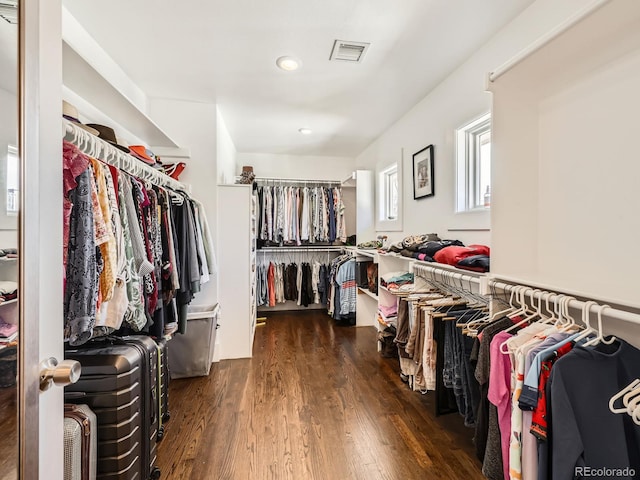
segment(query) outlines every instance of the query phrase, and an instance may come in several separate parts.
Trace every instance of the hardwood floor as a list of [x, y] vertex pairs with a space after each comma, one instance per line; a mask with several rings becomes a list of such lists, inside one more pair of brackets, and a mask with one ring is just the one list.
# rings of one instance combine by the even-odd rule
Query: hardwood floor
[[472, 429], [465, 428], [458, 413], [435, 418], [431, 394], [424, 395], [411, 391], [399, 378], [398, 360], [383, 358], [376, 351], [375, 328], [338, 327], [322, 312], [271, 314], [265, 326], [257, 326], [253, 359], [227, 360], [213, 365], [209, 377], [173, 380], [170, 387], [171, 420], [167, 423], [165, 437], [159, 446], [158, 463], [164, 479], [276, 479], [366, 480], [457, 479], [481, 479], [480, 465], [473, 454]]

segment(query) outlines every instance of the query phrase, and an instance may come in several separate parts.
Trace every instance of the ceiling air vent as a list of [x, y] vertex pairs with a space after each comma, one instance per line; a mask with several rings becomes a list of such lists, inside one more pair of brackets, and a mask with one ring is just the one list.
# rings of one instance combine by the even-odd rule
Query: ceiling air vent
[[361, 62], [370, 44], [365, 42], [358, 42], [335, 40], [331, 54], [330, 60], [339, 61], [353, 62], [357, 63]]
[[0, 17], [6, 21], [11, 24], [18, 24], [17, 0], [0, 0]]

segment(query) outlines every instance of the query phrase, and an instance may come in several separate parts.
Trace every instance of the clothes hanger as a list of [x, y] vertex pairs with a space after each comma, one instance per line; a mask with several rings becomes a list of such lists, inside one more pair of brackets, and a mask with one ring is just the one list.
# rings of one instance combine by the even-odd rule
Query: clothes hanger
[[607, 308], [612, 308], [608, 305], [603, 305], [599, 307], [597, 315], [598, 323], [598, 329], [597, 336], [593, 339], [585, 342], [583, 346], [594, 346], [600, 343], [604, 344], [609, 345], [613, 344], [617, 339], [613, 335], [610, 340], [605, 340], [603, 332], [602, 323], [602, 312]]
[[[527, 291], [530, 293], [533, 300], [533, 291], [522, 286], [518, 296], [518, 299], [521, 305], [521, 309], [513, 313], [510, 317], [515, 318], [520, 315], [524, 315], [528, 310], [528, 306], [526, 302], [526, 295]], [[537, 316], [537, 312], [529, 312], [529, 315], [525, 317], [518, 322], [502, 331], [508, 333], [518, 328], [522, 325], [528, 323]], [[512, 352], [509, 347], [509, 339], [507, 339], [501, 343], [499, 348], [500, 352], [506, 355]]]
[[531, 317], [535, 312], [532, 310], [530, 308], [526, 301], [526, 297], [527, 293], [531, 293], [531, 305], [534, 306], [533, 290], [527, 287], [521, 286], [516, 286], [516, 301], [520, 307], [508, 315], [512, 318], [519, 316]]
[[590, 309], [592, 305], [597, 305], [597, 302], [589, 300], [583, 305], [582, 312], [582, 322], [585, 326], [584, 332], [572, 340], [576, 343], [592, 335], [596, 332], [590, 325]]
[[509, 308], [506, 309], [498, 312], [493, 313], [491, 316], [492, 320], [495, 320], [508, 313], [516, 310], [516, 308], [513, 304], [514, 296], [516, 294], [516, 290], [521, 287], [519, 286], [512, 286], [511, 291], [509, 303]]
[[636, 410], [640, 409], [640, 388], [635, 388], [623, 396], [623, 404], [627, 406], [626, 411], [629, 415], [633, 416]]
[[[477, 317], [475, 316], [464, 324], [460, 324], [462, 327], [462, 333], [469, 336], [473, 337], [477, 336], [479, 332], [478, 327], [485, 324], [493, 322], [497, 318], [501, 318], [491, 315], [489, 311], [480, 311]], [[514, 297], [516, 293], [515, 289], [513, 289], [510, 296], [510, 307], [515, 308], [512, 304]]]
[[556, 309], [554, 308], [550, 308], [550, 306], [549, 302], [553, 294], [549, 292], [542, 294], [541, 300], [541, 302], [544, 297], [545, 309], [549, 315], [547, 321], [545, 322], [555, 324], [558, 320], [559, 317], [556, 313]]
[[638, 425], [640, 425], [640, 407], [636, 409], [632, 416], [633, 421]]
[[569, 307], [569, 303], [574, 300], [577, 300], [573, 297], [564, 295], [563, 298], [563, 302], [560, 316], [564, 319], [564, 323], [560, 322], [561, 324], [559, 331], [564, 332], [569, 332], [576, 329], [581, 328], [576, 323], [574, 319], [570, 314]]
[[554, 302], [554, 308], [553, 315], [556, 319], [555, 326], [560, 329], [561, 327], [565, 326], [567, 322], [563, 316], [565, 303], [566, 303], [566, 295], [562, 294], [555, 297]]
[[619, 399], [623, 398], [629, 393], [640, 387], [640, 379], [634, 379], [630, 384], [625, 387], [619, 392], [610, 398], [609, 403], [609, 408], [611, 412], [616, 414], [621, 413], [627, 413], [627, 403], [623, 402], [624, 407], [620, 408], [615, 408], [615, 402]]

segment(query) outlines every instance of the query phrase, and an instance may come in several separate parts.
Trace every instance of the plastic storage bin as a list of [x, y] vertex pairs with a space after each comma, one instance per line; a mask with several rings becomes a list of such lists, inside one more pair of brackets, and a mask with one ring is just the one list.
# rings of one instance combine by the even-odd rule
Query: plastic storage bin
[[188, 311], [186, 333], [174, 335], [169, 345], [169, 366], [171, 379], [208, 375], [213, 359], [219, 309], [218, 304], [214, 305], [190, 306]]

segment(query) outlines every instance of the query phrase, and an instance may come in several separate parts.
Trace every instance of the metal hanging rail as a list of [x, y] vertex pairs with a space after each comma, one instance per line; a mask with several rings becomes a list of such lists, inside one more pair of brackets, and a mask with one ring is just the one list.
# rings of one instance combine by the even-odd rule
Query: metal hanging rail
[[68, 120], [63, 119], [63, 123], [65, 131], [64, 138], [78, 147], [83, 153], [101, 161], [110, 164], [131, 175], [150, 182], [155, 185], [168, 188], [177, 191], [187, 193], [188, 189], [185, 185], [177, 181], [165, 174], [145, 164], [141, 161], [109, 144], [109, 143], [78, 127]]
[[495, 280], [484, 274], [474, 274], [473, 272], [463, 273], [447, 270], [433, 266], [414, 263], [412, 267], [414, 274], [428, 280], [433, 279], [436, 274], [440, 282], [460, 288], [469, 287], [473, 284], [479, 284], [481, 293], [485, 295], [499, 291], [509, 294], [516, 289], [523, 287], [527, 288], [527, 297], [545, 301], [555, 304], [563, 297], [567, 299], [567, 307], [583, 311], [588, 305], [590, 313], [596, 314], [600, 311], [605, 316], [612, 319], [634, 324], [640, 325], [640, 313], [624, 310], [607, 305], [603, 312], [604, 301], [594, 302], [588, 299], [580, 300], [569, 294], [565, 294], [560, 291], [541, 290], [527, 285], [507, 283]]
[[298, 185], [301, 184], [305, 185], [312, 184], [310, 185], [319, 184], [341, 186], [341, 181], [337, 180], [320, 180], [298, 179], [287, 179], [272, 177], [256, 177], [255, 182], [262, 184], [271, 184], [275, 185], [286, 184], [294, 184]]
[[303, 253], [312, 252], [341, 252], [343, 247], [322, 246], [318, 247], [310, 246], [308, 247], [265, 247], [255, 250], [259, 253], [284, 253], [305, 252]]
[[[501, 290], [509, 294], [515, 289], [523, 286], [529, 288], [534, 298], [555, 303], [562, 297], [569, 298], [568, 307], [581, 310], [587, 307], [587, 301], [579, 300], [569, 295], [564, 294], [561, 292], [553, 292], [537, 289], [524, 285], [509, 284], [493, 280], [489, 280], [488, 284], [490, 291]], [[602, 314], [609, 318], [626, 322], [640, 325], [640, 314], [627, 311], [608, 306]], [[603, 309], [603, 303], [591, 302], [589, 305], [589, 312], [596, 314]], [[526, 296], [530, 296], [528, 292]]]
[[432, 278], [435, 275], [439, 275], [445, 282], [448, 280], [452, 282], [474, 283], [479, 285], [481, 282], [480, 278], [485, 274], [479, 274], [473, 275], [473, 272], [465, 273], [453, 271], [449, 269], [439, 268], [434, 266], [421, 264], [413, 263], [412, 268], [414, 275], [419, 276], [428, 280]]

